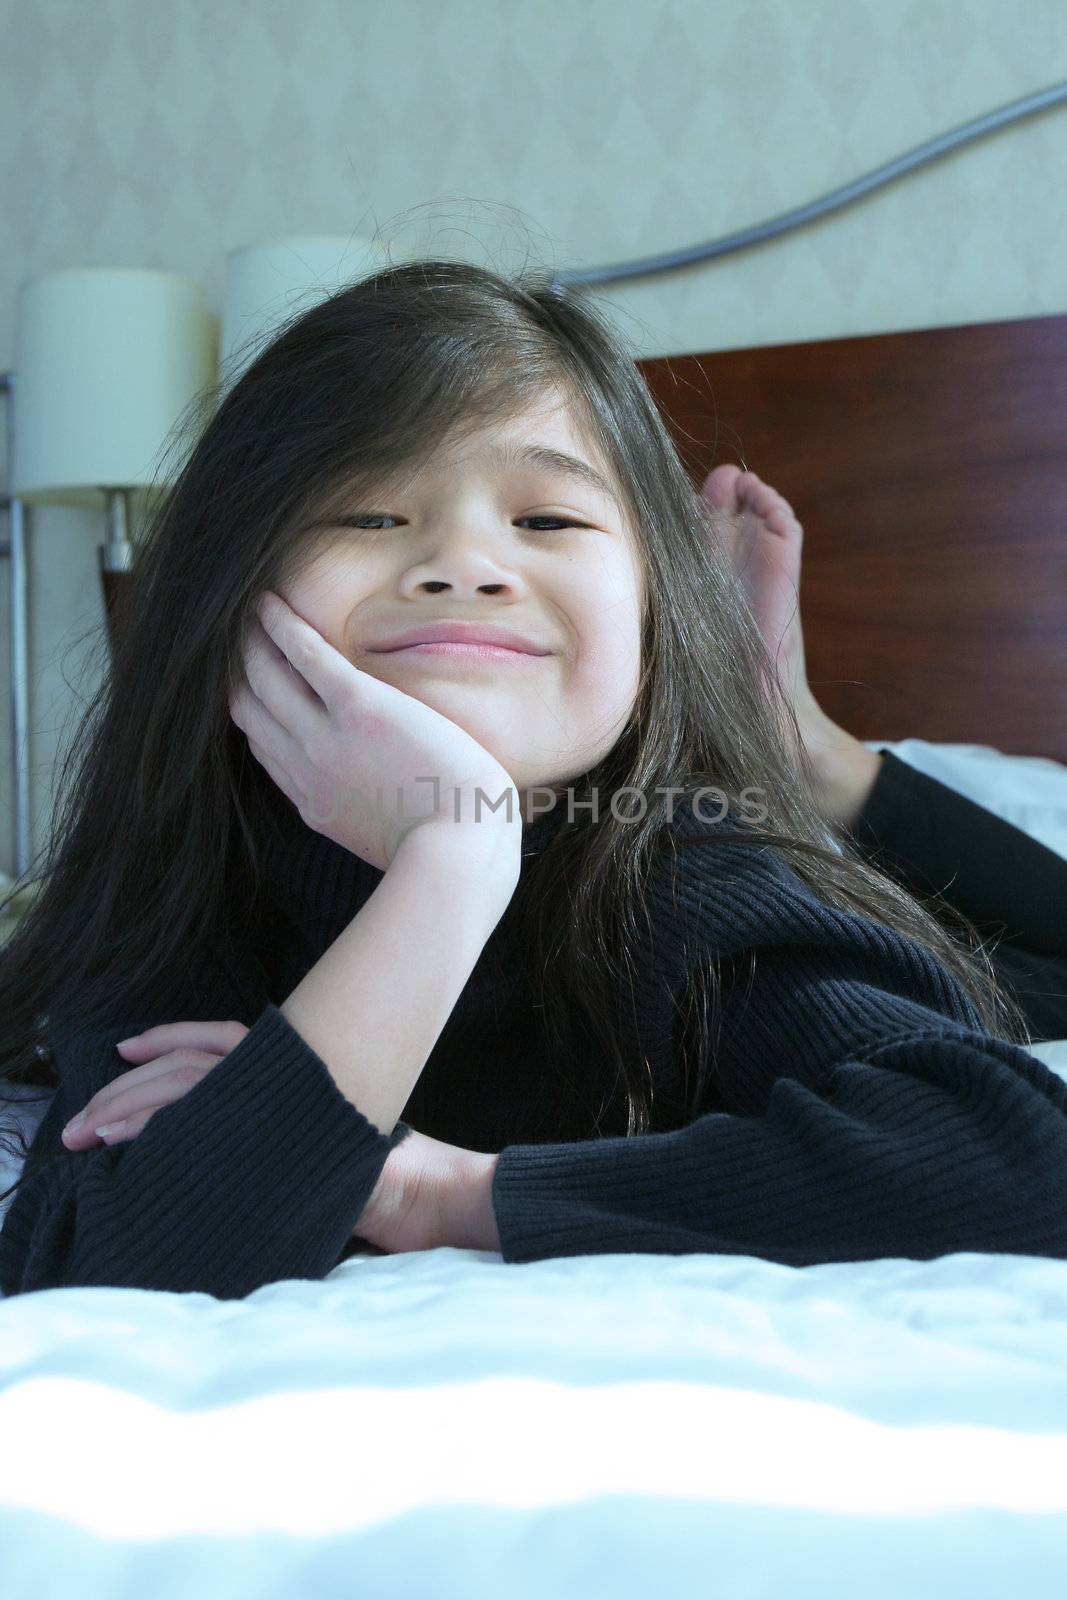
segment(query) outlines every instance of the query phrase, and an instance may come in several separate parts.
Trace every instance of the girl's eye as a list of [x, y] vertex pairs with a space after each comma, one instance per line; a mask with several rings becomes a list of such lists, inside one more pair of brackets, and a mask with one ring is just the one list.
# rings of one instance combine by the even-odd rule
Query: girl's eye
[[[561, 527], [585, 527], [586, 525], [569, 518], [560, 518], [545, 516], [532, 516], [519, 519], [521, 522], [547, 522], [554, 523]], [[346, 526], [357, 528], [367, 522], [395, 521], [396, 519], [384, 514], [364, 514], [346, 519]]]
[[587, 526], [568, 518], [559, 518], [548, 516], [531, 516], [519, 520], [522, 522], [549, 522], [557, 524], [560, 527], [582, 527]]

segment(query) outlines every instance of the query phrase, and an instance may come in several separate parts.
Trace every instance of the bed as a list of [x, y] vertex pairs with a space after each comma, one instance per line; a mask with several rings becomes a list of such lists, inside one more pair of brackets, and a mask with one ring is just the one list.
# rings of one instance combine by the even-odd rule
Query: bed
[[[348, 1258], [323, 1281], [280, 1281], [237, 1301], [119, 1289], [49, 1290], [0, 1302], [0, 1591], [7, 1600], [157, 1596], [339, 1594], [426, 1600], [722, 1594], [759, 1597], [1060, 1597], [1067, 1547], [1067, 1261], [976, 1253], [791, 1268], [749, 1257], [606, 1255], [508, 1265], [494, 1252], [447, 1250]], [[1014, 821], [1067, 858], [1067, 317], [663, 359], [640, 363], [695, 482], [717, 461], [742, 459], [793, 499], [806, 531], [804, 610], [811, 680], [830, 715]], [[1067, 1040], [1034, 1051], [1067, 1079]], [[44, 1111], [22, 1108], [28, 1133]]]

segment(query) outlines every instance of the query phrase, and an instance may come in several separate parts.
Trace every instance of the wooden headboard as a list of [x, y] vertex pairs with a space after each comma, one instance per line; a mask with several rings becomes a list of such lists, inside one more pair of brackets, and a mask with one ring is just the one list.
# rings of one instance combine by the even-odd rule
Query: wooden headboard
[[1067, 762], [1067, 315], [643, 360], [639, 364], [694, 484], [721, 461], [741, 462], [786, 496], [805, 528], [801, 596], [809, 681], [826, 713], [857, 737], [975, 743]]

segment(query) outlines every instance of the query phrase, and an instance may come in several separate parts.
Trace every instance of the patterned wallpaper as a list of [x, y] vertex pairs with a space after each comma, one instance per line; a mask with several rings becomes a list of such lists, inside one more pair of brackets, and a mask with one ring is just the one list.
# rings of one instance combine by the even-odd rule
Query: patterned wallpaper
[[[165, 0], [0, 0], [0, 366], [12, 365], [15, 292], [23, 278], [70, 264], [162, 267], [199, 278], [218, 310], [227, 250], [297, 232], [382, 233], [396, 259], [432, 251], [511, 269], [528, 262], [557, 269], [613, 263], [706, 241], [804, 202], [973, 117], [1067, 77], [1067, 7], [1059, 0]], [[799, 234], [711, 264], [600, 291], [638, 357], [1067, 311], [1066, 110], [1058, 110], [973, 145]], [[49, 510], [33, 515], [31, 720], [36, 849], [43, 846], [56, 752], [101, 668], [96, 547], [103, 533], [88, 513]], [[5, 563], [1, 563], [0, 866], [13, 869]]]

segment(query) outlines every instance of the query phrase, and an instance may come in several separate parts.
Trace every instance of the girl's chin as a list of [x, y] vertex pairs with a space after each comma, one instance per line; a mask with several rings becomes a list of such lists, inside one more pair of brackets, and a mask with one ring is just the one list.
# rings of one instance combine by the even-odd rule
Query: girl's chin
[[[484, 686], [458, 683], [403, 685], [404, 691], [447, 718], [471, 737], [508, 773], [518, 793], [532, 790], [539, 805], [543, 806], [546, 792], [556, 793], [567, 784], [557, 776], [546, 780], [542, 770], [531, 770], [527, 758], [529, 745], [537, 742], [543, 749], [551, 742], [547, 736], [538, 740], [538, 713], [542, 718], [545, 711], [543, 699], [531, 708], [520, 705], [502, 707], [498, 716], [487, 715]], [[555, 771], [584, 772], [588, 764], [577, 760], [569, 748], [555, 752]], [[500, 728], [505, 719], [510, 732], [507, 739], [501, 739]], [[562, 721], [562, 712], [555, 725]]]

